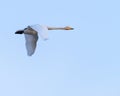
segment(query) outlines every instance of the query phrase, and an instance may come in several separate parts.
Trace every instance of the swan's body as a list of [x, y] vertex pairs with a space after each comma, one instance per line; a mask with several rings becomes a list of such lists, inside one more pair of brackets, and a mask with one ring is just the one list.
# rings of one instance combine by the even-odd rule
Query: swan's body
[[24, 34], [25, 35], [26, 43], [26, 47], [28, 56], [30, 56], [34, 54], [36, 47], [39, 36], [37, 35], [40, 35], [43, 40], [47, 40], [48, 38], [47, 30], [73, 30], [73, 28], [67, 26], [67, 27], [62, 28], [60, 27], [61, 28], [56, 28], [52, 27], [42, 26], [37, 24], [37, 25], [28, 26], [28, 27], [22, 30], [19, 30], [14, 33], [17, 34]]

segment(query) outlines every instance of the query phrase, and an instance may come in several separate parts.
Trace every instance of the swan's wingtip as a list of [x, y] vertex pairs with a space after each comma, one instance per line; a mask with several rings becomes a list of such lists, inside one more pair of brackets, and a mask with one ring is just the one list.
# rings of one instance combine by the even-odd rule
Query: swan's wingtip
[[23, 34], [24, 32], [24, 30], [19, 30], [14, 33], [16, 34]]

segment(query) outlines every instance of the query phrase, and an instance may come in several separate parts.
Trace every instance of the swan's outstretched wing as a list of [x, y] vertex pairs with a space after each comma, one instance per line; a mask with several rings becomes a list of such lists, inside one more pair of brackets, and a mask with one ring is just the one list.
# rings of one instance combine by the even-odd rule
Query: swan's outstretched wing
[[35, 51], [37, 43], [38, 37], [37, 33], [36, 35], [25, 34], [26, 43], [26, 47], [28, 56], [31, 56]]
[[44, 25], [35, 24], [37, 25], [31, 25], [30, 27], [36, 31], [37, 31], [39, 35], [40, 35], [43, 40], [47, 40], [48, 38], [48, 30], [47, 26], [42, 26]]

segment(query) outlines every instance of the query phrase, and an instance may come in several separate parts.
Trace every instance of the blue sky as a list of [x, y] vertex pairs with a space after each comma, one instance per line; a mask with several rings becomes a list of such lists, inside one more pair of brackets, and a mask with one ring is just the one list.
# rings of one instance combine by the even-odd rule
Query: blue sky
[[[120, 96], [120, 43], [120, 31], [119, 27], [120, 23], [120, 16], [119, 12], [120, 6], [119, 7], [120, 1], [118, 0], [18, 0], [4, 0], [0, 2], [0, 10], [1, 14], [0, 16], [1, 36], [0, 41], [1, 45], [0, 56], [1, 57], [0, 64], [0, 96]], [[38, 45], [35, 53], [32, 57], [28, 57], [26, 53], [24, 36], [16, 35], [14, 33], [16, 30], [21, 29], [27, 26], [34, 24], [38, 24], [52, 26], [64, 26], [68, 25], [73, 27], [76, 29], [72, 31], [49, 31], [49, 40], [45, 42], [39, 39]]]

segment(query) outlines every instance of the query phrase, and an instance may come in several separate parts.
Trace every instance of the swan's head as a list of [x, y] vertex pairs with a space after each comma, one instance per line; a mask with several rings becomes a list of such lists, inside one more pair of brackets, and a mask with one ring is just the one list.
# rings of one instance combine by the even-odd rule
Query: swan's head
[[75, 29], [69, 26], [67, 26], [66, 25], [65, 30], [73, 30]]

